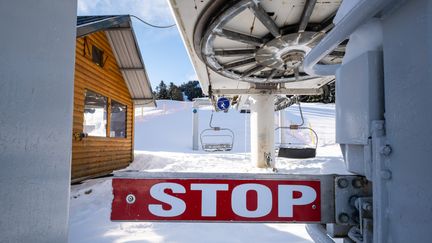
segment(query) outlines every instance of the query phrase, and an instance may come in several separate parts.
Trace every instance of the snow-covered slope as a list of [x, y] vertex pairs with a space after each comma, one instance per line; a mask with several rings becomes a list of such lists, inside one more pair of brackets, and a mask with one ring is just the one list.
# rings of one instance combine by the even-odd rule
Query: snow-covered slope
[[[110, 222], [110, 207], [112, 198], [111, 183], [111, 178], [102, 178], [88, 181], [80, 185], [73, 186], [71, 194], [70, 221], [70, 242], [214, 242], [312, 242], [302, 224], [254, 224], [192, 223]], [[243, 114], [233, 111], [226, 113], [214, 113], [214, 125], [228, 127], [235, 132], [234, 150], [230, 152], [206, 153], [202, 151], [192, 151], [192, 106], [191, 102], [158, 101], [158, 108], [153, 110], [137, 110], [135, 128], [135, 160], [127, 169], [151, 171], [202, 172], [244, 172], [257, 173], [270, 172], [269, 170], [256, 168], [250, 163], [249, 126], [249, 114]], [[276, 163], [280, 173], [330, 174], [331, 173], [346, 174], [339, 147], [335, 142], [334, 113], [334, 105], [314, 104], [303, 104], [303, 112], [308, 122], [317, 132], [319, 136], [319, 145], [316, 158], [312, 159], [300, 160], [277, 158]], [[208, 126], [211, 110], [208, 106], [199, 110], [200, 122], [200, 131]], [[296, 107], [291, 107], [286, 112], [290, 121], [298, 122], [300, 118]]]

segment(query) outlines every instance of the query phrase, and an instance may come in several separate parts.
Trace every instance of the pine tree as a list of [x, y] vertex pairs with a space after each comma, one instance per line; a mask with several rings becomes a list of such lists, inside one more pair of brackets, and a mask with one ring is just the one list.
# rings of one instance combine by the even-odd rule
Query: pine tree
[[163, 80], [162, 79], [160, 83], [157, 88], [156, 86], [157, 95], [157, 99], [169, 99], [169, 97], [167, 87]]
[[186, 96], [187, 96], [189, 101], [191, 101], [195, 98], [203, 97], [203, 94], [200, 86], [199, 81], [193, 80], [195, 81], [188, 81], [187, 83], [183, 83], [180, 87], [181, 91], [183, 91]]
[[177, 86], [172, 82], [170, 82], [168, 90], [168, 95], [170, 99], [174, 100], [183, 101], [183, 94], [179, 87]]

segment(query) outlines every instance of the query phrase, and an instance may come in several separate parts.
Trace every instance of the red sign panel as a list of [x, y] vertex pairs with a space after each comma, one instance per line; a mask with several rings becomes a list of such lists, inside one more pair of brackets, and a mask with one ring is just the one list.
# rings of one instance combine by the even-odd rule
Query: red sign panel
[[321, 189], [319, 180], [304, 181], [296, 180], [263, 180], [209, 179], [125, 179], [117, 178], [112, 181], [114, 198], [112, 204], [111, 220], [136, 221], [214, 221], [219, 222], [223, 221], [256, 222], [321, 222]]

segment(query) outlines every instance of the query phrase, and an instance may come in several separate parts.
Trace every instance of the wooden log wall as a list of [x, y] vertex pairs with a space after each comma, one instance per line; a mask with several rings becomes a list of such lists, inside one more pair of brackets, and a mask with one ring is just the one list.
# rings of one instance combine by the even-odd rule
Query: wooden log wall
[[[94, 137], [88, 137], [81, 140], [74, 137], [72, 151], [72, 182], [80, 181], [87, 178], [99, 176], [111, 173], [114, 170], [126, 167], [133, 159], [133, 128], [134, 110], [133, 103], [124, 79], [117, 64], [111, 48], [105, 33], [102, 31], [81, 38], [77, 38], [76, 45], [76, 54], [74, 96], [73, 135], [83, 132], [84, 108], [85, 90], [87, 89], [98, 93], [123, 104], [127, 106], [126, 138]], [[92, 44], [105, 52], [103, 57], [104, 63], [103, 67], [98, 66], [92, 61], [91, 56]], [[109, 132], [109, 113], [107, 113], [108, 122], [107, 129]]]

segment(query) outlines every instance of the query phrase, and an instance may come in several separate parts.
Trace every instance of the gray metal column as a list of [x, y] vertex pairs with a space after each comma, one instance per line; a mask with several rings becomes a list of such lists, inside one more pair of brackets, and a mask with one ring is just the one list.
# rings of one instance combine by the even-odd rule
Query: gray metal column
[[431, 39], [432, 27], [432, 3], [428, 0], [412, 0], [406, 1], [383, 20], [383, 33], [385, 105], [386, 135], [387, 143], [392, 149], [392, 153], [386, 153], [385, 164], [392, 174], [386, 184], [388, 195], [388, 206], [380, 209], [387, 212], [387, 227], [388, 231], [384, 238], [386, 242], [431, 242], [430, 232], [432, 223], [432, 141], [432, 67], [432, 43]]
[[274, 125], [274, 95], [252, 95], [249, 100], [250, 102], [251, 116], [250, 120], [251, 126], [251, 158], [252, 162], [256, 167], [263, 168], [269, 167], [274, 168], [275, 164], [274, 155], [275, 157]]
[[31, 1], [1, 0], [0, 5], [0, 81], [0, 228], [0, 242], [67, 242], [68, 213], [70, 184], [70, 168], [72, 133], [73, 88], [75, 47], [76, 0], [47, 0]]
[[192, 149], [195, 150], [199, 150], [199, 116], [198, 111], [199, 107], [194, 101], [192, 111], [193, 114], [192, 117], [192, 133], [193, 131], [192, 138]]

